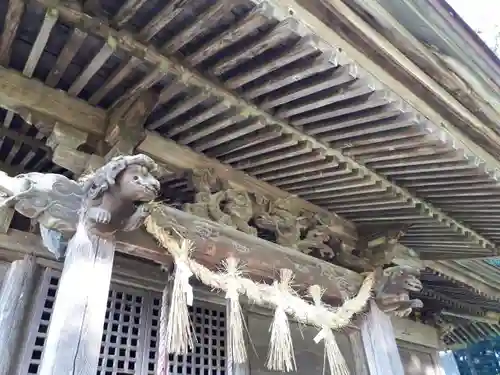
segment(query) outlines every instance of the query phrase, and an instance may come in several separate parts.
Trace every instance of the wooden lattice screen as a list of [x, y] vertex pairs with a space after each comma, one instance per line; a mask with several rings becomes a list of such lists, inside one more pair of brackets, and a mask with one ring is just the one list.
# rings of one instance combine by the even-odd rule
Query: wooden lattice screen
[[[112, 284], [109, 294], [101, 348], [101, 353], [97, 375], [154, 375], [156, 356], [161, 295], [156, 292], [143, 289], [126, 287], [119, 284]], [[194, 350], [190, 354], [183, 356], [171, 356], [169, 373], [175, 375], [225, 375], [226, 356], [225, 349], [225, 312], [224, 307], [195, 300], [195, 304], [191, 310], [193, 324], [197, 340]], [[56, 294], [60, 273], [55, 270], [47, 269], [43, 275], [37, 291], [29, 324], [29, 334], [24, 345], [24, 354], [16, 375], [33, 375], [38, 374], [46, 337]]]

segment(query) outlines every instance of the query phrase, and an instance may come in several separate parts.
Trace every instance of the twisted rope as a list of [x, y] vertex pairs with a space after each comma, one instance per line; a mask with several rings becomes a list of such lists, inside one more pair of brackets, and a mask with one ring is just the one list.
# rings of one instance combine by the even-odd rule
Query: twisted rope
[[[277, 296], [276, 288], [274, 286], [255, 282], [242, 276], [231, 278], [240, 295], [246, 295], [250, 302], [260, 305], [267, 306], [274, 309], [281, 305], [286, 313], [292, 316], [299, 322], [315, 326], [321, 329], [325, 327], [336, 330], [346, 327], [355, 315], [363, 311], [371, 297], [375, 281], [375, 273], [370, 273], [365, 278], [356, 296], [344, 302], [342, 306], [335, 308], [325, 304], [317, 305], [309, 303], [298, 296], [288, 293], [285, 298]], [[204, 284], [220, 291], [227, 292], [226, 274], [215, 273], [191, 258], [183, 260], [194, 275]], [[178, 242], [166, 231], [153, 220], [151, 216], [146, 219], [146, 230], [157, 239], [161, 246], [171, 253], [176, 251], [179, 246]]]

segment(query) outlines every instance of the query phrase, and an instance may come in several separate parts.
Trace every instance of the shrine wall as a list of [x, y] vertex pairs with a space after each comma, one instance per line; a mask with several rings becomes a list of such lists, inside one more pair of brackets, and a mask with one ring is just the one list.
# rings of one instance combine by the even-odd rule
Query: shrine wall
[[[159, 331], [161, 292], [159, 280], [147, 281], [156, 266], [146, 265], [142, 262], [116, 258], [112, 281], [109, 293], [97, 375], [155, 375], [155, 370]], [[227, 369], [225, 338], [226, 330], [226, 309], [224, 305], [224, 299], [195, 286], [194, 290], [195, 300], [190, 312], [196, 343], [191, 353], [184, 356], [170, 356], [169, 373], [173, 375], [226, 375]], [[38, 375], [39, 371], [58, 287], [60, 275], [60, 264], [54, 262], [54, 267], [40, 266], [29, 310], [26, 317], [26, 326], [11, 375]], [[0, 271], [7, 270], [10, 264], [0, 262]]]
[[405, 372], [405, 375], [444, 375], [439, 358], [439, 354], [438, 349], [410, 343], [398, 341], [398, 345], [399, 351]]
[[[315, 343], [314, 338], [318, 333], [318, 329], [310, 326], [300, 325], [294, 322], [290, 322], [291, 331], [297, 369], [296, 374], [303, 375], [329, 373], [329, 369], [324, 369], [324, 342]], [[250, 339], [248, 344], [249, 368], [250, 375], [273, 375], [277, 373], [267, 369], [265, 365], [270, 341], [270, 328], [273, 318], [270, 313], [263, 313], [249, 312], [247, 318]], [[354, 357], [350, 338], [347, 333], [339, 332], [336, 335], [338, 345], [348, 365], [350, 374], [359, 374]], [[356, 361], [361, 362], [358, 357]]]

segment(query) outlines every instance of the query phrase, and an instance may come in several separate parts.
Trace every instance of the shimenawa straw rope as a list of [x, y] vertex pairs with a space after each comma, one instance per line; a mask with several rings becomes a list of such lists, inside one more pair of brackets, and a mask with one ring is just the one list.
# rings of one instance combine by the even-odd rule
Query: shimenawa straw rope
[[[370, 273], [365, 278], [356, 296], [337, 308], [333, 308], [325, 304], [313, 305], [296, 295], [291, 293], [291, 288], [287, 291], [282, 291], [274, 285], [269, 285], [255, 282], [240, 275], [234, 275], [231, 279], [231, 288], [236, 289], [240, 295], [246, 295], [250, 302], [276, 309], [278, 305], [286, 314], [290, 314], [299, 322], [315, 326], [321, 329], [325, 327], [335, 330], [340, 329], [348, 325], [355, 314], [362, 312], [370, 298], [375, 281], [375, 273]], [[175, 281], [172, 299], [172, 303], [176, 294], [175, 301], [183, 305], [187, 317], [187, 300], [185, 290], [190, 288], [186, 276], [177, 278], [177, 272], [179, 268], [178, 263], [182, 262], [181, 271], [185, 265], [203, 284], [228, 293], [227, 272], [216, 273], [188, 257], [190, 251], [181, 251], [183, 257], [179, 257], [179, 249], [182, 248], [174, 238], [150, 217], [146, 221], [146, 228], [159, 242], [163, 247], [173, 255], [176, 265], [176, 279], [183, 280], [181, 292], [175, 289]], [[172, 344], [172, 336], [180, 338], [176, 345], [169, 345], [169, 352], [174, 352], [180, 354], [179, 350], [186, 350], [192, 343], [189, 327], [189, 319], [176, 317], [174, 322], [169, 318], [169, 343]], [[179, 333], [173, 336], [171, 323], [185, 328], [175, 328]], [[169, 317], [174, 313], [171, 307]], [[180, 303], [184, 298], [186, 303]], [[183, 244], [190, 243], [184, 240]]]
[[266, 365], [270, 370], [285, 372], [295, 371], [296, 367], [295, 358], [289, 323], [285, 308], [287, 304], [285, 299], [290, 293], [291, 287], [291, 283], [293, 279], [293, 272], [288, 269], [280, 269], [280, 281], [273, 284], [275, 290], [276, 306], [273, 322], [270, 328], [271, 334], [269, 350]]
[[[323, 340], [324, 341], [326, 358], [327, 359], [330, 371], [330, 375], [349, 375], [349, 369], [341, 352], [333, 332], [331, 328], [324, 325], [314, 339], [315, 343], [318, 343]], [[321, 297], [322, 293], [320, 285], [314, 285], [309, 288], [309, 292], [316, 306], [322, 306]]]

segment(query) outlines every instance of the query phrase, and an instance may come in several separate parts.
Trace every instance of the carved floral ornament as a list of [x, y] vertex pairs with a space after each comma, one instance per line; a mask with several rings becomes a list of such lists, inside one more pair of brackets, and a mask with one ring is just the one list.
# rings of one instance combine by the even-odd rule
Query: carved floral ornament
[[[320, 302], [318, 295], [314, 293], [314, 305], [300, 297], [290, 286], [293, 273], [308, 273], [305, 267], [281, 271], [281, 280], [271, 285], [255, 282], [242, 276], [234, 266], [235, 260], [225, 259], [226, 271], [216, 273], [196, 262], [191, 256], [194, 244], [216, 243], [214, 239], [223, 241], [234, 250], [233, 254], [249, 254], [253, 249], [237, 240], [220, 235], [227, 225], [255, 237], [258, 229], [272, 230], [279, 244], [306, 252], [312, 248], [328, 253], [327, 241], [331, 236], [328, 219], [307, 213], [295, 213], [289, 200], [270, 201], [264, 197], [250, 195], [246, 192], [229, 188], [223, 189], [220, 180], [209, 173], [193, 174], [193, 183], [197, 191], [195, 203], [186, 204], [185, 210], [196, 217], [159, 203], [151, 203], [159, 194], [160, 184], [153, 174], [157, 164], [146, 155], [118, 156], [83, 180], [76, 182], [58, 174], [27, 173], [12, 178], [4, 174], [0, 176], [0, 189], [7, 196], [2, 203], [39, 223], [44, 244], [54, 254], [61, 255], [77, 246], [105, 247], [114, 246], [114, 234], [119, 231], [133, 231], [146, 222], [146, 228], [174, 258], [176, 266], [171, 305], [171, 311], [177, 311], [162, 329], [162, 335], [171, 343], [165, 348], [178, 353], [185, 352], [191, 341], [187, 305], [191, 302], [189, 278], [194, 275], [203, 283], [225, 293], [237, 315], [239, 295], [245, 294], [252, 302], [276, 309], [276, 313], [272, 328], [269, 368], [282, 371], [294, 369], [293, 353], [287, 320], [288, 313], [299, 321], [316, 326], [322, 334], [316, 341], [325, 340], [326, 350], [335, 351], [334, 336], [328, 332], [346, 326], [355, 315], [365, 310], [367, 302], [375, 290], [375, 300], [383, 311], [405, 316], [422, 302], [409, 300], [408, 292], [422, 288], [416, 273], [409, 269], [396, 268], [368, 273], [356, 296], [345, 301], [341, 307], [335, 309]], [[233, 331], [233, 350], [240, 350], [236, 358], [247, 359], [241, 352], [241, 326]], [[339, 277], [325, 262], [321, 273], [338, 281]], [[176, 217], [185, 217], [181, 224]], [[251, 219], [256, 227], [249, 225]]]

